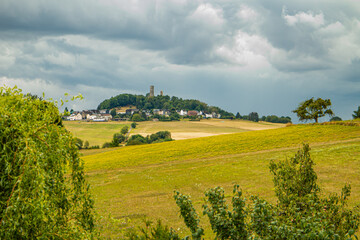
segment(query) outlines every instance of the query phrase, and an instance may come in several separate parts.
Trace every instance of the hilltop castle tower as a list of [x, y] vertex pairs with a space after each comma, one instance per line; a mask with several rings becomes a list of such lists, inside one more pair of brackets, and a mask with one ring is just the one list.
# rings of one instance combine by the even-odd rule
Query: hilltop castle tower
[[153, 97], [154, 97], [154, 87], [152, 84], [150, 87], [150, 95], [148, 96]]

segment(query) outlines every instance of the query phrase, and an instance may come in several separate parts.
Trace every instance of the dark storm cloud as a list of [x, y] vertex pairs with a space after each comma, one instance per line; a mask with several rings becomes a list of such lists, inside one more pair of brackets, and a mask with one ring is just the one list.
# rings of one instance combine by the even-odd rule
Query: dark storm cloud
[[262, 114], [272, 114], [287, 115], [298, 102], [313, 96], [331, 97], [340, 103], [337, 108], [349, 103], [347, 95], [358, 101], [354, 93], [360, 90], [359, 79], [360, 5], [355, 1], [321, 0], [317, 1], [219, 0], [208, 1], [164, 0], [151, 1], [111, 0], [46, 1], [42, 0], [20, 1], [2, 0], [0, 4], [0, 81], [8, 83], [12, 81], [23, 84], [33, 91], [30, 83], [37, 84], [49, 89], [71, 89], [76, 92], [85, 92], [94, 99], [106, 98], [120, 90], [146, 94], [148, 86], [154, 84], [169, 94], [200, 99], [234, 112], [240, 111], [242, 115], [254, 110]]

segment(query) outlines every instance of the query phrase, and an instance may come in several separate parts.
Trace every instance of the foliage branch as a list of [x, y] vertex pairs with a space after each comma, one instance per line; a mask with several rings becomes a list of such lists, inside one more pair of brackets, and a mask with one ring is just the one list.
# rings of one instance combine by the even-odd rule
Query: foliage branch
[[61, 117], [55, 104], [32, 95], [24, 95], [18, 88], [0, 87], [0, 94], [0, 223], [0, 239], [89, 239], [94, 237], [94, 224], [93, 201], [89, 192], [89, 186], [85, 180], [83, 163], [79, 157], [76, 139], [62, 126]]
[[[306, 144], [291, 159], [270, 164], [270, 170], [274, 177], [275, 193], [278, 199], [277, 204], [271, 204], [257, 196], [252, 196], [250, 203], [246, 204], [246, 200], [242, 196], [239, 186], [235, 185], [231, 212], [225, 202], [224, 190], [218, 186], [205, 192], [206, 202], [203, 206], [203, 214], [208, 216], [213, 231], [218, 239], [316, 239], [357, 239], [355, 233], [359, 228], [360, 218], [359, 207], [349, 208], [346, 203], [351, 191], [350, 185], [345, 185], [340, 195], [333, 194], [326, 197], [321, 194], [321, 190], [317, 183], [317, 175], [313, 168], [314, 164], [310, 155], [310, 147]], [[200, 239], [203, 234], [203, 228], [199, 227], [199, 218], [193, 206], [189, 196], [180, 194], [177, 190], [174, 197], [187, 227], [191, 230], [193, 239]]]

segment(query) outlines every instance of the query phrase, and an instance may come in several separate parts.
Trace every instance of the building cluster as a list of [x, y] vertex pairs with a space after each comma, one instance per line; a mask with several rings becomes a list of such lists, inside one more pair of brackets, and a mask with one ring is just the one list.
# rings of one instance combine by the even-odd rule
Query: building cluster
[[107, 121], [112, 120], [112, 115], [109, 114], [108, 110], [84, 110], [82, 111], [74, 111], [71, 115], [66, 117], [65, 120], [73, 121], [77, 121], [84, 120], [98, 122], [103, 122]]
[[[80, 112], [72, 112], [72, 114], [64, 119], [66, 120], [75, 121], [84, 120], [98, 122], [102, 122], [112, 120], [117, 120], [115, 121], [124, 120], [130, 120], [133, 114], [138, 113], [142, 115], [146, 115], [147, 118], [151, 118], [155, 116], [159, 116], [170, 117], [171, 111], [163, 109], [144, 110], [140, 110], [129, 106], [130, 107], [114, 108], [118, 117], [113, 118], [111, 114], [108, 114], [114, 109], [92, 110], [84, 110]], [[207, 118], [219, 118], [222, 116], [214, 112], [212, 113], [205, 113], [201, 111], [191, 110], [193, 111], [179, 110], [175, 111], [182, 117], [192, 117]], [[152, 84], [150, 87], [149, 97], [154, 97], [155, 95], [154, 87]], [[160, 91], [160, 95], [163, 96], [163, 91]]]
[[[65, 120], [74, 121], [87, 120], [85, 121], [103, 122], [113, 120], [119, 121], [124, 120], [124, 121], [129, 120], [133, 114], [137, 113], [146, 115], [146, 117], [151, 118], [155, 116], [160, 116], [169, 117], [172, 111], [161, 109], [145, 110], [141, 110], [134, 108], [128, 107], [130, 108], [115, 108], [116, 113], [119, 117], [113, 118], [111, 114], [109, 114], [111, 110], [107, 109], [99, 110], [92, 110], [74, 111], [71, 115], [64, 118]], [[221, 115], [214, 112], [212, 113], [205, 113], [201, 111], [191, 110], [193, 111], [179, 110], [175, 111], [182, 117], [194, 117], [192, 116], [203, 118], [220, 118]]]

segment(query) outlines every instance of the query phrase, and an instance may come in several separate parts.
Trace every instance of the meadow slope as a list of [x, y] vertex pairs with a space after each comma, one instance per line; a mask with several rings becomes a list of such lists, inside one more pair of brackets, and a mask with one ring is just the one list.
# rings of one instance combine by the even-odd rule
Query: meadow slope
[[223, 186], [230, 197], [233, 183], [240, 184], [246, 195], [257, 194], [270, 201], [274, 201], [274, 197], [272, 179], [268, 168], [270, 160], [278, 160], [293, 156], [297, 149], [304, 143], [309, 143], [312, 148], [311, 154], [315, 162], [320, 184], [324, 189], [326, 193], [339, 192], [345, 183], [350, 183], [352, 187], [351, 205], [360, 201], [360, 126], [324, 125], [294, 125], [289, 127], [269, 130], [247, 132], [184, 140], [148, 145], [125, 147], [112, 151], [83, 157], [88, 178], [95, 198], [96, 208], [99, 214], [104, 217], [101, 222], [103, 236], [119, 237], [122, 233], [119, 229], [140, 224], [144, 217], [154, 220], [161, 219], [166, 223], [177, 228], [181, 231], [186, 232], [184, 225], [179, 217], [178, 209], [172, 197], [174, 189], [190, 194], [197, 209], [201, 212], [201, 205], [204, 191], [210, 187]]

